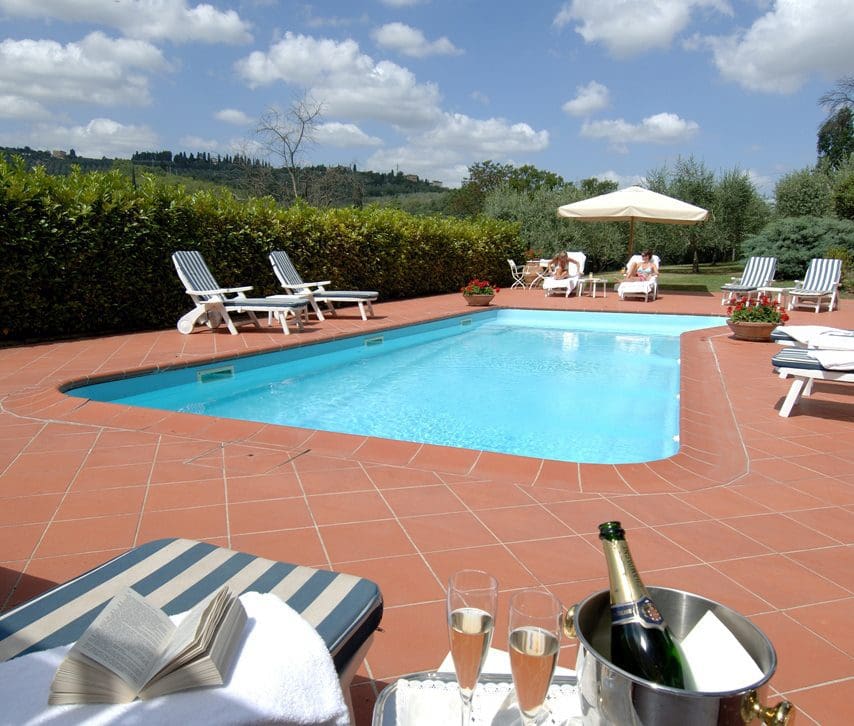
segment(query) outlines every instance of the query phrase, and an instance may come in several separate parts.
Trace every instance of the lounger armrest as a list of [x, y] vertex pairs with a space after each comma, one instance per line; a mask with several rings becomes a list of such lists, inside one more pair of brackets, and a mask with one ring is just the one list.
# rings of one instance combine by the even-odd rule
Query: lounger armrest
[[330, 280], [323, 280], [325, 281], [321, 281], [306, 283], [304, 283], [305, 285], [317, 287], [321, 287], [332, 284]]
[[231, 293], [239, 293], [251, 290], [253, 286], [243, 286], [245, 287], [229, 288], [223, 288], [207, 290], [194, 290], [188, 289], [187, 292], [191, 294], [204, 295], [224, 294]]

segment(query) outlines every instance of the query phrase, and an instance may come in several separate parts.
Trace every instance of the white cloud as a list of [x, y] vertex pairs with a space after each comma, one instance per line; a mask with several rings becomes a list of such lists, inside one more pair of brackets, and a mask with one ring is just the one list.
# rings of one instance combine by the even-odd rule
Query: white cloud
[[382, 4], [387, 6], [396, 8], [411, 7], [416, 5], [420, 2], [424, 2], [426, 0], [380, 0]]
[[450, 186], [457, 186], [466, 175], [470, 163], [488, 158], [503, 160], [513, 153], [539, 151], [548, 147], [549, 135], [547, 131], [536, 131], [526, 123], [511, 123], [503, 119], [492, 118], [483, 120], [475, 119], [462, 114], [444, 113], [436, 126], [428, 131], [409, 137], [405, 146], [379, 150], [369, 158], [368, 164], [371, 168], [380, 169], [400, 167], [429, 179], [437, 179]]
[[193, 135], [188, 135], [180, 138], [179, 143], [183, 149], [191, 152], [204, 151], [212, 152], [220, 150], [223, 146], [217, 140], [211, 139], [207, 139]]
[[100, 105], [114, 105], [118, 104], [143, 105], [150, 101], [148, 78], [134, 69], [145, 71], [163, 70], [169, 68], [159, 49], [145, 41], [125, 39], [112, 39], [99, 32], [93, 32], [79, 42], [63, 45], [51, 40], [3, 40], [0, 44], [0, 94], [8, 94], [47, 105], [66, 102], [93, 103]]
[[240, 43], [252, 41], [248, 23], [242, 20], [235, 10], [220, 11], [207, 2], [189, 6], [185, 0], [63, 0], [0, 0], [0, 9], [13, 16], [52, 18], [65, 21], [97, 23], [118, 29], [128, 37], [150, 39], [166, 39], [176, 42]]
[[427, 40], [422, 31], [400, 22], [392, 22], [373, 30], [372, 37], [379, 46], [408, 56], [420, 58], [432, 55], [457, 55], [462, 52], [445, 36], [431, 42]]
[[236, 70], [253, 88], [280, 81], [309, 89], [311, 96], [322, 100], [325, 115], [384, 121], [404, 128], [421, 127], [436, 121], [439, 114], [439, 91], [434, 83], [419, 84], [409, 70], [389, 61], [374, 62], [372, 58], [360, 52], [358, 44], [350, 38], [340, 42], [329, 39], [320, 39], [288, 32], [283, 39], [272, 45], [267, 52], [256, 51], [235, 64]]
[[78, 155], [90, 157], [129, 158], [134, 151], [157, 149], [159, 142], [156, 133], [146, 126], [125, 125], [106, 118], [95, 118], [84, 126], [55, 126], [41, 124], [31, 128], [29, 134], [29, 142], [36, 148], [74, 149]]
[[562, 109], [571, 116], [588, 116], [607, 107], [610, 102], [610, 93], [607, 87], [595, 81], [591, 81], [586, 86], [577, 86], [575, 98], [563, 104]]
[[607, 170], [593, 175], [596, 179], [615, 182], [621, 189], [629, 186], [642, 185], [645, 183], [645, 176], [636, 174], [621, 174], [613, 170]]
[[685, 29], [690, 22], [692, 12], [699, 8], [709, 7], [727, 15], [733, 15], [728, 0], [572, 0], [563, 5], [553, 21], [556, 26], [561, 27], [575, 22], [574, 29], [589, 43], [602, 42], [615, 57], [626, 57], [639, 54], [653, 48], [668, 48], [675, 36]]
[[217, 120], [234, 125], [243, 126], [247, 126], [253, 123], [255, 121], [242, 111], [228, 108], [230, 109], [223, 109], [215, 113], [214, 116]]
[[749, 29], [729, 36], [695, 37], [689, 47], [707, 46], [711, 48], [715, 64], [723, 76], [751, 90], [778, 93], [793, 93], [801, 87], [812, 73], [819, 73], [831, 78], [850, 73], [854, 64], [852, 41], [854, 34], [854, 8], [836, 0], [776, 0], [772, 9], [754, 22]]
[[491, 101], [490, 97], [486, 94], [478, 90], [474, 90], [470, 95], [473, 100], [479, 103], [484, 105], [488, 105]]
[[45, 107], [39, 103], [13, 94], [0, 94], [0, 118], [11, 119], [34, 119], [46, 117], [50, 114]]
[[693, 121], [687, 121], [672, 113], [659, 113], [644, 119], [638, 124], [633, 124], [622, 119], [585, 122], [582, 126], [581, 135], [588, 138], [606, 139], [614, 150], [625, 152], [629, 144], [636, 143], [676, 144], [688, 141], [699, 129], [699, 125]]
[[383, 143], [382, 139], [367, 134], [354, 124], [336, 122], [320, 123], [314, 128], [314, 139], [318, 144], [339, 147], [364, 147], [381, 146]]

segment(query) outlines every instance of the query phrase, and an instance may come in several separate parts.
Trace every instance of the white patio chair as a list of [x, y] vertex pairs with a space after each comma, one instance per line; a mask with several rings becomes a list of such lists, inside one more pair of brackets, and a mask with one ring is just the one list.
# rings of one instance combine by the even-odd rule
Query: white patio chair
[[736, 295], [740, 294], [749, 296], [760, 288], [769, 285], [774, 279], [777, 261], [775, 257], [752, 256], [748, 260], [740, 278], [733, 278], [732, 282], [724, 284], [721, 288], [723, 292], [721, 301], [722, 305], [731, 304]]
[[833, 311], [838, 305], [838, 287], [841, 279], [842, 263], [841, 259], [814, 258], [810, 262], [803, 281], [796, 280], [796, 286], [789, 291], [789, 303], [787, 307], [791, 310], [804, 304], [813, 305], [816, 313], [820, 312], [820, 308], [824, 298], [828, 298], [828, 312]]
[[572, 291], [576, 288], [583, 273], [586, 262], [586, 254], [580, 251], [567, 251], [568, 257], [577, 264], [577, 273], [561, 279], [556, 279], [550, 276], [543, 279], [543, 287], [546, 296], [552, 295], [556, 290], [560, 290], [564, 291], [565, 297], [569, 297]]
[[[623, 300], [628, 296], [643, 296], [645, 301], [648, 302], [651, 295], [653, 300], [657, 300], [657, 282], [658, 276], [657, 274], [646, 280], [624, 280], [617, 287], [618, 297]], [[626, 268], [628, 271], [633, 265], [639, 265], [642, 261], [642, 255], [633, 255], [628, 262]], [[656, 269], [660, 270], [660, 259], [658, 255], [653, 255], [651, 259], [655, 263]]]
[[178, 275], [195, 307], [178, 320], [177, 329], [183, 334], [190, 334], [196, 324], [206, 324], [214, 329], [224, 321], [233, 336], [238, 333], [229, 313], [245, 313], [256, 327], [261, 327], [255, 315], [256, 312], [269, 313], [279, 321], [285, 334], [289, 334], [290, 330], [286, 320], [289, 315], [294, 315], [299, 331], [303, 326], [302, 317], [305, 313], [308, 304], [306, 296], [278, 296], [274, 299], [268, 298], [247, 298], [245, 292], [252, 290], [251, 286], [223, 288], [216, 281], [199, 251], [177, 251], [171, 256]]
[[517, 265], [513, 259], [507, 259], [508, 264], [509, 264], [513, 281], [511, 288], [520, 287], [524, 288], [526, 287], [523, 275], [524, 273], [524, 265]]
[[331, 284], [329, 280], [317, 282], [304, 282], [286, 252], [281, 249], [270, 253], [269, 258], [275, 274], [283, 288], [290, 294], [310, 294], [312, 307], [319, 320], [324, 320], [324, 315], [317, 303], [324, 303], [327, 312], [333, 315], [338, 315], [332, 302], [351, 302], [357, 304], [363, 320], [367, 320], [368, 315], [374, 316], [372, 302], [377, 300], [379, 293], [375, 291], [333, 290], [327, 290], [325, 286]]

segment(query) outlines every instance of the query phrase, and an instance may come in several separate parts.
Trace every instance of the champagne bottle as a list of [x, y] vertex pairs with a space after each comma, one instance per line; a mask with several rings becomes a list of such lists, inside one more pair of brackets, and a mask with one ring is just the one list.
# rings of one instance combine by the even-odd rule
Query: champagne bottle
[[684, 688], [683, 666], [680, 653], [663, 618], [653, 602], [636, 569], [625, 539], [625, 532], [618, 521], [610, 521], [599, 525], [599, 537], [602, 541], [609, 573], [611, 612], [611, 661], [620, 668], [634, 675], [656, 683], [676, 688]]

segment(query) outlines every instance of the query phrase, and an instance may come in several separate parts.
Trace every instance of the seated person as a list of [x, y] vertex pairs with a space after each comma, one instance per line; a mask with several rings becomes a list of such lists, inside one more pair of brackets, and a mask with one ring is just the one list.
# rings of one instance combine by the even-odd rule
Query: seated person
[[658, 268], [653, 258], [650, 250], [644, 250], [641, 254], [641, 261], [632, 260], [627, 270], [625, 279], [631, 281], [646, 281], [658, 275]]
[[580, 268], [579, 264], [563, 250], [553, 257], [549, 264], [549, 268], [555, 280], [565, 279], [579, 274]]

